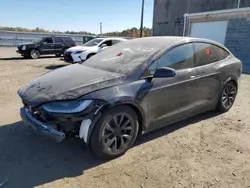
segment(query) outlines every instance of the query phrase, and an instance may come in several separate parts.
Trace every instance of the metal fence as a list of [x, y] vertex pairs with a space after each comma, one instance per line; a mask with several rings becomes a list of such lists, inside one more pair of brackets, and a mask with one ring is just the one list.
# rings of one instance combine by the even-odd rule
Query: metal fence
[[30, 42], [34, 39], [39, 37], [50, 36], [69, 36], [73, 38], [78, 44], [82, 44], [83, 42], [83, 37], [87, 37], [85, 35], [67, 34], [49, 33], [43, 33], [27, 32], [9, 31], [0, 31], [0, 46], [15, 46], [20, 43]]

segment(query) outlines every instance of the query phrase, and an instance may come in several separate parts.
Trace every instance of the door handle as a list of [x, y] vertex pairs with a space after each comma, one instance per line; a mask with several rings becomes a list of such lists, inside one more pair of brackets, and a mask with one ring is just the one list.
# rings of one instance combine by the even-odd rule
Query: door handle
[[204, 76], [205, 74], [205, 72], [198, 72], [194, 73], [194, 74], [189, 77], [191, 78], [196, 78], [194, 77]]
[[53, 46], [55, 45], [50, 45]]

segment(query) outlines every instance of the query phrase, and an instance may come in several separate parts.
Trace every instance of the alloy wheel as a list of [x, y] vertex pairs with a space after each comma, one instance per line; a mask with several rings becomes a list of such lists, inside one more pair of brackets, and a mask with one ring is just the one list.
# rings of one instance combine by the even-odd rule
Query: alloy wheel
[[230, 83], [226, 85], [223, 91], [222, 98], [222, 102], [225, 108], [227, 109], [231, 108], [232, 104], [233, 105], [236, 95], [237, 90], [235, 84], [231, 83]]
[[38, 50], [32, 49], [30, 53], [30, 54], [33, 59], [37, 59], [39, 56], [40, 55]]
[[105, 149], [109, 152], [114, 154], [127, 149], [129, 145], [133, 139], [135, 132], [136, 126], [134, 121], [130, 115], [126, 113], [118, 113], [113, 116], [108, 120], [103, 129], [102, 134], [102, 142]]

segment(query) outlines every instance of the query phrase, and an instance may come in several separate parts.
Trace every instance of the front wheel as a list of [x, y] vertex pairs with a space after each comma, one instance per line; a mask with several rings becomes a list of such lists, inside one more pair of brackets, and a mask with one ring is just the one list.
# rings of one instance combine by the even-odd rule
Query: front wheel
[[90, 138], [90, 143], [89, 145], [92, 152], [100, 157], [109, 158], [114, 158], [122, 155], [131, 147], [132, 147], [136, 140], [139, 130], [138, 117], [135, 111], [131, 108], [127, 106], [119, 106], [111, 109], [105, 112], [101, 118], [97, 123]]
[[233, 106], [237, 93], [237, 88], [236, 84], [232, 81], [231, 81], [227, 83], [224, 87], [219, 99], [217, 106], [217, 111], [222, 112], [226, 112]]
[[30, 53], [30, 57], [33, 59], [35, 59], [39, 58], [40, 54], [40, 52], [36, 49], [31, 49]]

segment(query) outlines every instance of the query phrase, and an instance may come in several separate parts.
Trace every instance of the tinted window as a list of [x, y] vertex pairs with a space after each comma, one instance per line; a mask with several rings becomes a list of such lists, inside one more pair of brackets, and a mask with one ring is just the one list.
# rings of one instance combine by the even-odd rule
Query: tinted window
[[112, 43], [113, 45], [118, 43], [122, 41], [118, 40], [112, 40]]
[[156, 69], [156, 68], [167, 67], [174, 68], [172, 69], [179, 70], [188, 68], [192, 68], [193, 67], [194, 57], [194, 48], [192, 43], [188, 44], [182, 45], [174, 48], [162, 55], [155, 63], [150, 66], [146, 75], [153, 75]]
[[220, 54], [220, 60], [226, 59], [230, 54], [229, 53], [229, 52], [219, 47], [218, 48], [219, 53], [220, 52], [219, 56]]
[[110, 40], [108, 40], [104, 42], [100, 45], [105, 44], [108, 46], [112, 46], [112, 41]]
[[54, 37], [55, 43], [61, 43], [62, 41], [61, 37]]
[[229, 53], [223, 49], [217, 46], [211, 44], [205, 43], [196, 43], [194, 44], [195, 48], [195, 66], [201, 66], [216, 62], [224, 59], [229, 56]]
[[47, 37], [49, 38], [46, 38], [42, 41], [45, 43], [53, 43], [53, 41], [51, 37]]
[[68, 37], [64, 37], [62, 38], [65, 43], [74, 43], [74, 40], [72, 38]]

